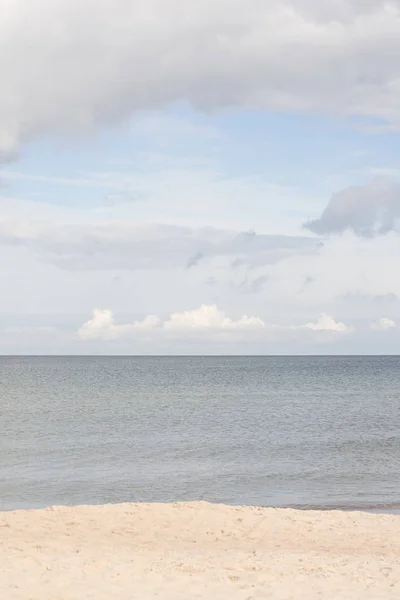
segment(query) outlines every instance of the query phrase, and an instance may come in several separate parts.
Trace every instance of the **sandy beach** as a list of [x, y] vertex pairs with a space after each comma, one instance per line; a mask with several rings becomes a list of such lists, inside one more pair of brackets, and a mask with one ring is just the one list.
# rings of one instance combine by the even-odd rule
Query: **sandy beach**
[[264, 598], [281, 600], [322, 598], [340, 600], [392, 599], [400, 597], [400, 516], [332, 511], [322, 512], [223, 506], [200, 502], [169, 504], [128, 504], [87, 507], [52, 507], [42, 510], [0, 512], [0, 597], [6, 600], [55, 600], [108, 599], [123, 600], [160, 598], [164, 600], [207, 598], [245, 600]]

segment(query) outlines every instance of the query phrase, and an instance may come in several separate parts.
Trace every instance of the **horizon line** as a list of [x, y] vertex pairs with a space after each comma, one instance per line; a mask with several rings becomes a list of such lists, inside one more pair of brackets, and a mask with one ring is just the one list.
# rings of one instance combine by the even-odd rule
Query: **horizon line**
[[400, 357], [400, 354], [0, 354], [0, 359], [5, 358], [331, 358], [372, 358], [376, 357], [385, 358], [383, 357], [392, 358]]

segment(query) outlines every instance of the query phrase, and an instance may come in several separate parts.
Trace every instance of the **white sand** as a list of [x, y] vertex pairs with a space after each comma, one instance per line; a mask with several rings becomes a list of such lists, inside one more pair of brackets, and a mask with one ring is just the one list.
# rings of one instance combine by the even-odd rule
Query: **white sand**
[[400, 517], [340, 512], [301, 512], [291, 510], [220, 506], [202, 503], [160, 505], [132, 504], [72, 508], [58, 507], [37, 511], [0, 512], [0, 599], [5, 600], [77, 600], [186, 599], [280, 599], [381, 600], [400, 599]]

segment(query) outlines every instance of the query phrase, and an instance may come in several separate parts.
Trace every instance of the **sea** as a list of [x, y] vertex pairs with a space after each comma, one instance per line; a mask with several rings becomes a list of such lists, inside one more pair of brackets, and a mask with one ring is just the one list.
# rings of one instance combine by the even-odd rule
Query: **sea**
[[49, 506], [135, 502], [206, 501], [239, 505], [400, 512], [400, 357], [321, 356], [316, 357], [0, 357], [0, 511]]

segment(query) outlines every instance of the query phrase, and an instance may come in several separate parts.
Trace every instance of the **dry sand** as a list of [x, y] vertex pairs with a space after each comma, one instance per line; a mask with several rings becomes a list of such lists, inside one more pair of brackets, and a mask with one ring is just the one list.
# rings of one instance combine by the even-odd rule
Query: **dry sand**
[[181, 504], [128, 504], [91, 507], [54, 507], [43, 510], [0, 512], [0, 599], [71, 600], [89, 599], [103, 600], [160, 599], [164, 600], [225, 599], [326, 599], [339, 600], [400, 599], [400, 516], [336, 512], [305, 512], [292, 510], [226, 506], [203, 503]]

